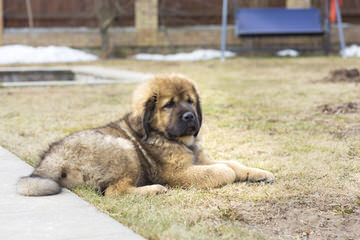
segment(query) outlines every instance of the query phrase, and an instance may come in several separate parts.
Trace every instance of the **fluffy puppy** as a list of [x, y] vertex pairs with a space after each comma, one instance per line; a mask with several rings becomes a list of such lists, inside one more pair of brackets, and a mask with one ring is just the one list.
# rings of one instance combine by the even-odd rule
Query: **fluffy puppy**
[[198, 134], [202, 123], [202, 115], [199, 94], [194, 83], [183, 75], [173, 74], [154, 77], [140, 85], [134, 92], [133, 99], [132, 111], [119, 120], [98, 128], [76, 132], [53, 144], [44, 152], [38, 165], [30, 176], [21, 178], [18, 183], [17, 190], [19, 194], [31, 196], [49, 195], [59, 193], [62, 187], [72, 187], [82, 185], [92, 186], [100, 190], [107, 196], [115, 196], [125, 193], [153, 194], [166, 192], [165, 185], [172, 186], [206, 188], [217, 187], [239, 181], [259, 181], [274, 182], [274, 176], [270, 172], [254, 168], [247, 167], [235, 161], [215, 161], [207, 157], [199, 144]]

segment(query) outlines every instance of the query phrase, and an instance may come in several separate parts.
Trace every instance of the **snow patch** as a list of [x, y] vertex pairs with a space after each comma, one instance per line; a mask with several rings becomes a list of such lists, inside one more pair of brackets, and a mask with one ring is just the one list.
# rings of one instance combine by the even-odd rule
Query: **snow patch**
[[[163, 61], [200, 61], [221, 58], [221, 51], [208, 49], [199, 49], [189, 53], [180, 53], [167, 55], [155, 54], [150, 54], [140, 53], [133, 56], [134, 59], [139, 60]], [[225, 57], [227, 58], [234, 57], [237, 55], [234, 53], [229, 51], [225, 51]]]
[[277, 52], [277, 56], [284, 57], [295, 57], [299, 56], [299, 52], [295, 50], [291, 49], [283, 49], [285, 50], [281, 50]]
[[344, 52], [341, 51], [341, 55], [345, 57], [360, 57], [360, 46], [354, 44], [350, 46], [345, 48]]
[[50, 63], [67, 62], [90, 61], [98, 60], [97, 56], [78, 50], [67, 47], [61, 46], [34, 47], [22, 45], [9, 45], [0, 47], [0, 64], [26, 63]]

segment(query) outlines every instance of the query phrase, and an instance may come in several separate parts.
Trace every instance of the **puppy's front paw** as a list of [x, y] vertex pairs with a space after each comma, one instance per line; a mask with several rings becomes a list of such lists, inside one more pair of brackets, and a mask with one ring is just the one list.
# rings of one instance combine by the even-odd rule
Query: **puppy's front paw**
[[151, 194], [160, 194], [165, 193], [169, 190], [167, 188], [161, 185], [157, 184], [151, 186], [151, 190], [148, 192]]
[[252, 169], [250, 172], [249, 170], [248, 181], [253, 182], [259, 182], [263, 181], [267, 183], [273, 183], [275, 179], [274, 175], [271, 172], [259, 169]]

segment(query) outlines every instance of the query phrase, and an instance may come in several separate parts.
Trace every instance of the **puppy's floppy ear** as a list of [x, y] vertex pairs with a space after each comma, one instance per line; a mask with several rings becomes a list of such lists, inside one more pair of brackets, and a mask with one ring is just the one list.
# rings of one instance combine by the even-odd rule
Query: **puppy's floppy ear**
[[137, 110], [129, 114], [127, 120], [128, 118], [128, 123], [132, 130], [136, 133], [139, 138], [142, 138], [143, 141], [147, 140], [148, 137], [151, 130], [151, 121], [154, 113], [157, 100], [157, 95], [153, 95], [153, 96], [137, 106]]
[[157, 100], [157, 95], [155, 95], [146, 101], [144, 108], [145, 109], [144, 112], [142, 120], [142, 124], [144, 132], [143, 139], [143, 140], [147, 140], [148, 137], [151, 130], [151, 128], [150, 124], [154, 113]]
[[[202, 122], [202, 111], [201, 107], [200, 98], [198, 93], [195, 89], [196, 97], [196, 111], [198, 116], [199, 124], [199, 129], [200, 129]], [[193, 135], [196, 137], [198, 135], [199, 131], [198, 131]]]

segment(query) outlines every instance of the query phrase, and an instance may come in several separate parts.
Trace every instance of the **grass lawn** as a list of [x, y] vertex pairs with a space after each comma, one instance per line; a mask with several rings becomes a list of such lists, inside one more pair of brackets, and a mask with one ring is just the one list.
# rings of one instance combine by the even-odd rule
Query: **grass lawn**
[[[73, 191], [104, 212], [148, 239], [335, 239], [360, 239], [360, 113], [326, 114], [317, 107], [324, 104], [336, 104], [360, 100], [360, 86], [352, 83], [314, 83], [335, 68], [360, 66], [360, 59], [350, 59], [313, 57], [290, 59], [268, 58], [240, 58], [227, 60], [224, 64], [217, 60], [192, 63], [171, 63], [141, 62], [130, 60], [116, 60], [91, 63], [116, 68], [156, 73], [179, 72], [192, 78], [198, 83], [202, 98], [204, 122], [201, 132], [204, 147], [212, 158], [226, 160], [235, 159], [247, 165], [272, 171], [277, 178], [274, 184], [238, 183], [211, 190], [181, 189], [170, 189], [167, 194], [151, 196], [126, 195], [117, 199], [106, 198], [89, 188], [78, 188]], [[130, 109], [131, 93], [136, 84], [89, 87], [85, 86], [38, 88], [0, 88], [0, 144], [33, 166], [37, 163], [39, 154], [52, 142], [74, 131], [98, 126], [119, 118]]]

